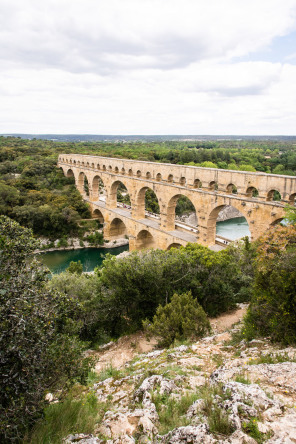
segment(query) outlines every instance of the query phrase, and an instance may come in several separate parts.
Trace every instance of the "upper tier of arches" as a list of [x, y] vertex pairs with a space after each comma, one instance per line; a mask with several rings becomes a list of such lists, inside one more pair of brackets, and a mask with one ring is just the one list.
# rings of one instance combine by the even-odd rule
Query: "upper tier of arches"
[[123, 177], [132, 178], [143, 181], [158, 183], [164, 183], [188, 189], [193, 189], [199, 192], [207, 192], [220, 194], [233, 195], [251, 200], [268, 201], [273, 201], [284, 204], [288, 203], [295, 204], [296, 184], [296, 177], [275, 175], [263, 173], [257, 173], [237, 171], [220, 170], [212, 168], [206, 168], [178, 165], [162, 164], [154, 162], [136, 161], [112, 158], [74, 155], [69, 154], [65, 155], [59, 155], [59, 164], [65, 164], [73, 171], [74, 169], [83, 170], [86, 174], [86, 170], [96, 172], [103, 176], [104, 175], [120, 176], [118, 180], [123, 181]]

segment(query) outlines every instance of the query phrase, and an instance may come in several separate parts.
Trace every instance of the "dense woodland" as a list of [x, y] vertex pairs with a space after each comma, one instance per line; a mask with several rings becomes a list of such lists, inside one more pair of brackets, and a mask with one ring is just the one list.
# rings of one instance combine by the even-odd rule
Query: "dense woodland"
[[[58, 395], [60, 402], [77, 403], [90, 374], [91, 360], [85, 357], [85, 350], [143, 328], [150, 334], [157, 334], [160, 345], [167, 347], [176, 341], [193, 340], [209, 332], [208, 316], [214, 316], [232, 309], [240, 302], [251, 302], [242, 329], [238, 334], [238, 340], [263, 336], [284, 344], [296, 344], [296, 207], [287, 208], [288, 226], [273, 226], [270, 231], [253, 244], [246, 239], [237, 247], [231, 246], [218, 253], [196, 244], [167, 251], [156, 250], [132, 253], [128, 257], [119, 259], [109, 256], [93, 275], [83, 274], [79, 264], [73, 264], [66, 272], [49, 279], [48, 272], [31, 254], [38, 246], [38, 235], [61, 236], [80, 232], [79, 220], [89, 217], [88, 209], [73, 185], [55, 166], [58, 152], [80, 152], [140, 158], [184, 163], [185, 153], [196, 155], [204, 162], [219, 161], [213, 158], [204, 160], [203, 154], [222, 152], [238, 165], [247, 165], [277, 172], [281, 164], [286, 174], [294, 174], [296, 156], [294, 147], [276, 142], [256, 145], [244, 141], [245, 147], [229, 146], [230, 142], [206, 143], [201, 146], [190, 146], [184, 142], [167, 142], [163, 144], [77, 144], [7, 138], [1, 138], [0, 221], [0, 360], [1, 364], [0, 383], [0, 442], [33, 442], [34, 430], [47, 418], [48, 406], [45, 396], [49, 391]], [[76, 397], [74, 401], [66, 397], [70, 387], [75, 387]], [[98, 408], [94, 400], [89, 400], [88, 408]], [[69, 426], [69, 434], [76, 430], [75, 423]], [[197, 324], [192, 329], [192, 312]]]

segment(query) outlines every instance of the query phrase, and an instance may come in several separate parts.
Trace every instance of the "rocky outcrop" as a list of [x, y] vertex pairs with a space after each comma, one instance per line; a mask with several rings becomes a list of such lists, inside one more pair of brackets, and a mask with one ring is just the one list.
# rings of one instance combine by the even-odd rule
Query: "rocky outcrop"
[[240, 217], [242, 217], [242, 214], [235, 208], [231, 206], [225, 206], [220, 212], [217, 219], [217, 222], [235, 218]]
[[93, 385], [90, 389], [100, 403], [106, 403], [108, 409], [94, 431], [94, 435], [69, 435], [63, 442], [67, 444], [71, 443], [88, 444], [98, 443], [117, 444], [148, 443], [159, 444], [200, 443], [253, 444], [257, 442], [276, 443], [296, 443], [296, 349], [291, 347], [282, 350], [272, 345], [266, 340], [242, 341], [235, 346], [226, 342], [231, 334], [223, 332], [203, 339], [189, 346], [184, 345], [167, 350], [156, 350], [149, 353], [135, 356], [133, 360], [122, 368], [119, 375], [104, 380]]

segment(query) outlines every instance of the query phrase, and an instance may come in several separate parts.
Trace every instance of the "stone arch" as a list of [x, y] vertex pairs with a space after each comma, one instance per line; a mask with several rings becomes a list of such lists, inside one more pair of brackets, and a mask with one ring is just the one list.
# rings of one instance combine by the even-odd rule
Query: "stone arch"
[[83, 195], [89, 196], [89, 183], [87, 177], [84, 172], [80, 172], [78, 176], [77, 183], [77, 187], [80, 193]]
[[218, 185], [216, 181], [211, 181], [209, 184], [209, 190], [212, 191], [217, 191], [218, 189]]
[[202, 181], [201, 183], [200, 179], [195, 179], [193, 183], [193, 188], [202, 188]]
[[[125, 204], [129, 206], [131, 205], [130, 198], [130, 194], [128, 188], [128, 187], [125, 183], [120, 180], [115, 180], [112, 184], [109, 190], [108, 203], [108, 205], [112, 208], [116, 208], [119, 201], [124, 202], [125, 202]], [[127, 192], [127, 196], [122, 196], [122, 190], [119, 188], [124, 188]], [[127, 197], [127, 199], [121, 199], [121, 197]]]
[[[140, 219], [144, 219], [146, 216], [146, 210], [149, 212], [156, 214], [159, 214], [159, 200], [155, 192], [152, 188], [145, 186], [140, 189], [137, 195], [136, 200], [137, 218]], [[146, 208], [148, 202], [147, 201], [146, 192], [149, 191], [150, 193], [149, 198], [150, 196], [150, 204], [149, 208]], [[157, 202], [157, 204], [154, 198], [155, 195]]]
[[125, 175], [125, 170], [124, 166], [121, 170], [121, 174], [124, 175]]
[[112, 166], [110, 164], [108, 167], [109, 172], [110, 171], [112, 171]]
[[167, 250], [169, 250], [173, 248], [179, 249], [182, 245], [179, 243], [174, 243], [176, 242], [172, 243], [167, 247]]
[[183, 176], [181, 177], [179, 182], [181, 186], [185, 186], [186, 184], [186, 178]]
[[136, 238], [136, 249], [139, 250], [155, 248], [156, 244], [156, 242], [153, 236], [149, 231], [144, 229], [139, 232]]
[[91, 167], [94, 168], [94, 163], [91, 163]]
[[106, 165], [103, 165], [102, 169], [104, 170], [102, 171], [106, 171]]
[[88, 161], [86, 165], [88, 168], [90, 165]]
[[[239, 209], [232, 205], [228, 205], [222, 204], [223, 205], [219, 205], [213, 209], [212, 210], [209, 215], [207, 222], [207, 241], [208, 239], [207, 245], [211, 245], [215, 244], [216, 238], [216, 224], [218, 216], [221, 211], [227, 207], [232, 207], [236, 209], [240, 214], [240, 215], [234, 217], [241, 217], [245, 218], [250, 230], [250, 225], [246, 214], [240, 209]], [[236, 240], [234, 239], [229, 239], [232, 240]]]
[[101, 200], [105, 200], [104, 196], [106, 195], [106, 192], [103, 180], [102, 180], [101, 176], [97, 175], [95, 176], [94, 177], [92, 183], [92, 200], [95, 201], [100, 200], [100, 197], [102, 198]]
[[292, 205], [296, 206], [296, 193], [294, 193], [290, 195], [289, 198], [289, 204]]
[[270, 227], [278, 225], [284, 220], [284, 217], [279, 217], [281, 218], [278, 218], [271, 223], [270, 222]]
[[192, 225], [188, 223], [188, 230], [196, 228], [197, 224], [197, 213], [196, 208], [193, 202], [186, 195], [179, 193], [170, 198], [167, 207], [167, 230], [170, 231], [177, 229], [176, 223], [181, 223], [181, 220], [177, 217], [182, 216], [181, 211], [178, 215], [178, 210], [177, 205], [179, 200], [186, 200], [186, 205], [183, 207], [188, 209], [188, 214], [195, 213], [195, 217]]
[[131, 176], [133, 175], [133, 172], [131, 168], [128, 170], [128, 175]]
[[173, 183], [173, 176], [171, 173], [168, 177], [167, 181], [170, 183]]
[[100, 170], [100, 164], [98, 162], [97, 167], [97, 169]]
[[281, 196], [280, 192], [276, 189], [270, 189], [272, 190], [268, 191], [267, 195], [267, 199], [265, 200], [270, 201], [279, 201], [281, 200]]
[[103, 225], [104, 223], [104, 217], [102, 213], [99, 209], [95, 209], [92, 214], [92, 217], [99, 220], [99, 223]]
[[73, 161], [74, 166], [76, 166], [76, 160]]
[[67, 178], [71, 177], [75, 177], [74, 174], [74, 173], [72, 169], [68, 169], [66, 173], [66, 177], [69, 177]]
[[162, 177], [161, 173], [157, 173], [156, 177], [156, 181], [161, 181], [162, 179]]
[[141, 177], [141, 171], [139, 170], [137, 170], [137, 174], [136, 172], [137, 177]]
[[120, 218], [116, 217], [115, 217], [110, 224], [109, 231], [109, 236], [113, 239], [124, 237], [127, 233], [127, 228], [125, 224]]
[[232, 183], [231, 183], [227, 185], [226, 189], [228, 194], [237, 194], [237, 187]]
[[148, 172], [146, 174], [146, 179], [151, 179], [151, 174], [152, 173]]
[[114, 170], [117, 175], [119, 172], [119, 168], [116, 166]]
[[253, 186], [249, 186], [246, 191], [246, 193], [247, 197], [252, 198], [258, 197], [259, 193], [257, 188]]

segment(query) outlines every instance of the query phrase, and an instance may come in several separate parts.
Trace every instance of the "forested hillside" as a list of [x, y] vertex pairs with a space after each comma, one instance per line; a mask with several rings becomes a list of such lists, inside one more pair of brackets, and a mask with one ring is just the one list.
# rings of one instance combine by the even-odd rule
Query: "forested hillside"
[[[64, 237], [82, 235], [78, 220], [90, 217], [88, 206], [83, 201], [79, 193], [75, 188], [73, 178], [66, 178], [56, 166], [59, 153], [78, 153], [182, 164], [238, 170], [271, 172], [277, 174], [296, 175], [296, 145], [290, 142], [270, 141], [227, 141], [197, 142], [173, 141], [141, 143], [137, 142], [122, 143], [108, 142], [55, 142], [47, 140], [28, 140], [12, 137], [0, 137], [0, 214], [7, 215], [17, 221], [22, 225], [33, 229], [34, 234], [38, 236], [46, 236], [53, 239]], [[150, 198], [149, 208], [157, 213], [157, 204]], [[181, 208], [177, 208], [177, 213], [181, 213]]]

